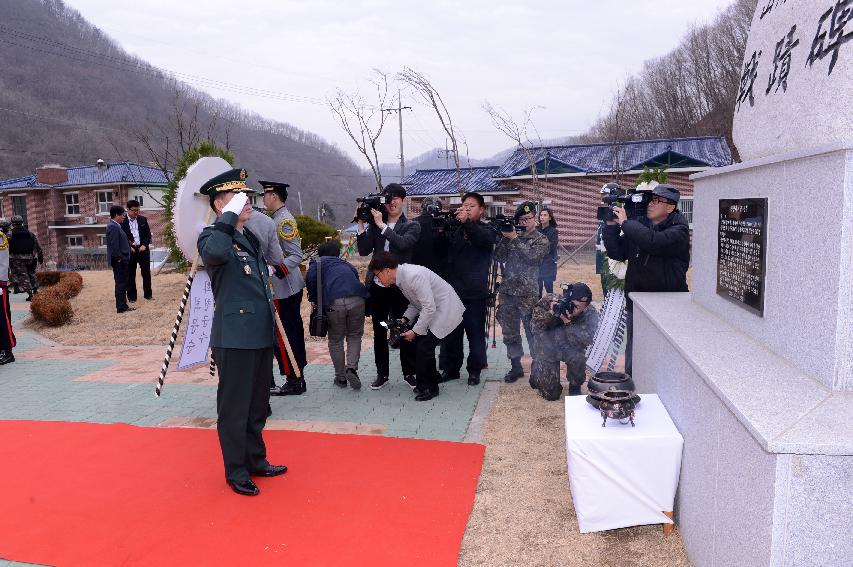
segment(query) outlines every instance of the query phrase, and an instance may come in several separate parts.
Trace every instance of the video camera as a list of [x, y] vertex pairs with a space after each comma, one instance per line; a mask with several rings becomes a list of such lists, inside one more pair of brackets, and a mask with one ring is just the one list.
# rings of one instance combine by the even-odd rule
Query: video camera
[[412, 329], [412, 324], [405, 322], [401, 319], [394, 319], [392, 316], [386, 321], [380, 322], [380, 325], [389, 331], [388, 346], [393, 349], [399, 349], [403, 340], [401, 335]]
[[563, 283], [559, 286], [563, 290], [563, 295], [552, 308], [553, 313], [558, 317], [564, 314], [568, 317], [571, 317], [576, 309], [576, 306], [573, 302], [575, 298], [573, 296], [573, 284]]
[[633, 189], [625, 190], [616, 183], [612, 182], [604, 185], [600, 191], [604, 205], [599, 206], [597, 210], [597, 219], [600, 221], [612, 221], [616, 219], [613, 210], [613, 206], [619, 206], [624, 208], [628, 219], [635, 219], [646, 216], [648, 205], [653, 195], [651, 191], [645, 190], [640, 191]]
[[525, 229], [522, 225], [515, 223], [513, 219], [502, 214], [499, 214], [492, 217], [488, 217], [484, 220], [494, 229], [502, 233], [509, 233], [514, 231], [518, 234], [524, 234]]
[[375, 222], [370, 210], [376, 210], [383, 213], [385, 212], [385, 206], [390, 200], [385, 193], [376, 193], [374, 194], [369, 194], [365, 197], [355, 199], [359, 204], [357, 208], [356, 215], [352, 222], [358, 221], [358, 220], [370, 223]]
[[443, 211], [442, 206], [440, 201], [427, 201], [422, 208], [422, 212], [429, 215], [433, 222], [433, 230], [437, 232], [449, 232], [461, 227], [461, 223], [456, 218], [454, 212], [450, 211]]

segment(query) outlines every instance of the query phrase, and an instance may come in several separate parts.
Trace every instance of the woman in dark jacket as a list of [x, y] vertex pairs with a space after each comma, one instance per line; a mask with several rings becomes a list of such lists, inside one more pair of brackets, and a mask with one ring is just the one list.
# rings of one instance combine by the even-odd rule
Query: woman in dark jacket
[[557, 249], [559, 240], [557, 229], [557, 224], [550, 209], [546, 208], [542, 208], [539, 214], [539, 229], [548, 239], [550, 245], [549, 252], [542, 261], [539, 272], [539, 296], [541, 297], [543, 293], [543, 286], [547, 293], [553, 293], [553, 286], [557, 276]]

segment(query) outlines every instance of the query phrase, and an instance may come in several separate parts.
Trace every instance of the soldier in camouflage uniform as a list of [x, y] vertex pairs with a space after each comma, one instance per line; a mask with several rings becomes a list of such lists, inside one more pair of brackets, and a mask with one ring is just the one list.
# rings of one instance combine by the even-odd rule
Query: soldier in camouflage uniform
[[31, 301], [33, 292], [37, 290], [37, 284], [35, 276], [35, 262], [43, 263], [43, 251], [35, 235], [23, 226], [23, 218], [19, 215], [14, 215], [11, 220], [12, 225], [11, 240], [9, 249], [10, 255], [10, 280], [16, 292], [24, 292], [28, 294], [27, 301]]
[[568, 297], [574, 305], [574, 310], [570, 316], [566, 309], [560, 314], [554, 313], [554, 308], [561, 296], [556, 294], [547, 294], [534, 306], [531, 325], [535, 338], [530, 384], [544, 398], [551, 401], [559, 399], [562, 393], [562, 387], [560, 383], [560, 361], [566, 362], [568, 371], [569, 395], [579, 395], [585, 379], [586, 361], [586, 348], [592, 343], [599, 319], [597, 310], [590, 305], [592, 296], [589, 286], [579, 282], [571, 285], [562, 297]]
[[8, 233], [11, 224], [6, 218], [0, 218], [0, 365], [10, 363], [15, 361], [12, 351], [16, 343], [15, 336], [12, 329], [10, 308], [8, 292], [9, 266], [9, 247], [10, 243]]
[[549, 251], [549, 242], [546, 236], [537, 230], [537, 219], [536, 204], [525, 201], [515, 212], [514, 221], [524, 229], [521, 235], [514, 231], [503, 232], [495, 248], [495, 260], [503, 265], [496, 317], [502, 328], [503, 341], [512, 366], [504, 378], [505, 382], [514, 382], [525, 374], [520, 363], [523, 352], [520, 327], [523, 323], [529, 346], [533, 349], [534, 340], [530, 327], [530, 320], [533, 308], [539, 298], [538, 281], [540, 264]]

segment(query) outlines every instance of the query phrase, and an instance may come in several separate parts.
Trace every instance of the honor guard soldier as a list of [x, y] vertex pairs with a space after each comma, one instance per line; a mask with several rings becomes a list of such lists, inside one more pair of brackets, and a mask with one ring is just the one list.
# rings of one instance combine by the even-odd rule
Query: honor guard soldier
[[250, 476], [276, 476], [285, 473], [288, 467], [269, 465], [261, 432], [269, 415], [269, 385], [272, 378], [273, 345], [275, 340], [272, 298], [268, 285], [268, 267], [263, 258], [258, 240], [244, 225], [253, 211], [246, 194], [251, 192], [245, 182], [246, 170], [234, 169], [215, 177], [202, 185], [199, 192], [209, 197], [211, 207], [217, 215], [216, 223], [203, 229], [198, 239], [198, 251], [210, 278], [215, 303], [210, 343], [214, 360], [219, 370], [219, 382], [217, 392], [217, 428], [225, 469], [226, 481], [237, 494], [255, 496], [260, 492]]
[[283, 342], [277, 333], [276, 355], [282, 375], [287, 375], [286, 381], [280, 388], [276, 388], [273, 381], [271, 393], [275, 395], [300, 395], [306, 391], [305, 376], [298, 378], [292, 364], [297, 365], [301, 374], [307, 364], [303, 323], [301, 313], [301, 305], [305, 284], [299, 267], [304, 257], [296, 221], [286, 206], [288, 184], [276, 182], [259, 180], [263, 193], [263, 203], [275, 223], [284, 261], [273, 267], [279, 277], [273, 278], [273, 285], [275, 304], [293, 354], [295, 361], [288, 361]]
[[549, 242], [546, 236], [537, 230], [537, 213], [535, 203], [525, 202], [516, 209], [513, 230], [502, 232], [494, 253], [496, 261], [503, 264], [502, 280], [498, 296], [499, 302], [496, 311], [496, 318], [502, 327], [503, 341], [507, 350], [507, 355], [511, 362], [511, 368], [503, 379], [507, 382], [514, 382], [525, 374], [520, 361], [523, 353], [520, 327], [523, 325], [531, 352], [533, 352], [534, 342], [530, 322], [533, 309], [539, 298], [538, 282], [540, 264], [549, 251]]
[[8, 289], [9, 271], [9, 253], [10, 241], [8, 235], [11, 224], [6, 218], [0, 218], [0, 311], [3, 311], [0, 315], [0, 365], [10, 363], [15, 361], [12, 350], [17, 343], [12, 328]]

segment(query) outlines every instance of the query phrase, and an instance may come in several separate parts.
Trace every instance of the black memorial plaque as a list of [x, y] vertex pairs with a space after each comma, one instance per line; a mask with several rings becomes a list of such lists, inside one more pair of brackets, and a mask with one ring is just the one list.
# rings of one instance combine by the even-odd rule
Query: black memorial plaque
[[748, 198], [746, 199], [719, 199], [719, 206], [717, 288], [718, 294], [740, 305], [758, 315], [763, 317], [766, 258], [767, 198]]

